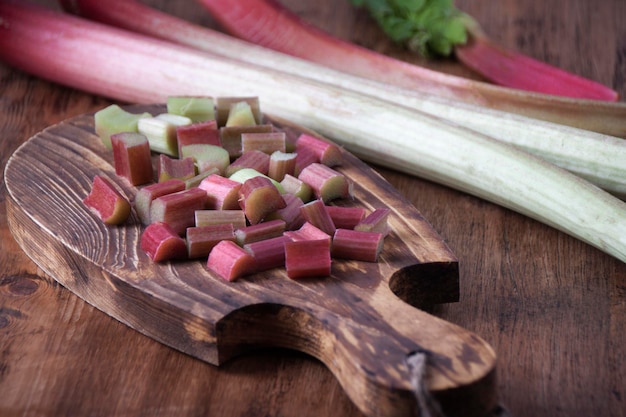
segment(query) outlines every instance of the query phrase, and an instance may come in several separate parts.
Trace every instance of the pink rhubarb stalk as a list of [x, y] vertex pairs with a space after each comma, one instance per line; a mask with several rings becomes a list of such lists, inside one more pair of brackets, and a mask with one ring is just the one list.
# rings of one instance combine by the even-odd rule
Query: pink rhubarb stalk
[[[446, 87], [458, 88], [464, 85], [469, 88], [479, 83], [443, 74], [401, 61], [337, 38], [312, 26], [274, 0], [233, 0], [226, 2], [219, 0], [197, 0], [207, 8], [218, 22], [232, 34], [251, 42], [291, 55], [319, 63], [323, 65], [360, 76], [406, 87], [437, 92]], [[558, 83], [564, 86], [558, 90], [550, 89], [560, 94], [580, 98], [611, 101], [617, 100], [618, 96], [616, 92], [600, 84], [574, 76], [562, 77], [559, 70], [551, 73], [558, 78]], [[502, 55], [472, 50], [475, 58], [472, 62], [490, 59], [497, 62]], [[533, 86], [526, 83], [513, 83], [512, 88], [533, 87], [541, 93], [544, 86], [543, 79]], [[517, 81], [502, 74], [498, 81], [504, 82]], [[528, 62], [517, 57], [511, 59], [518, 64]], [[479, 39], [475, 44], [483, 44], [484, 49], [488, 44]], [[433, 86], [428, 84], [438, 84], [436, 91], [432, 91]], [[536, 63], [529, 68], [538, 68]], [[540, 73], [546, 73], [544, 68]]]
[[466, 66], [496, 84], [522, 90], [565, 97], [580, 98], [608, 101], [617, 101], [619, 97], [617, 92], [601, 84], [568, 72], [515, 51], [496, 44], [483, 34], [473, 31], [467, 44], [455, 47], [455, 56]]
[[[146, 6], [135, 0], [63, 0], [66, 9], [89, 18], [137, 32], [174, 42], [225, 57], [236, 55], [238, 59], [249, 64], [260, 65], [275, 69], [275, 62], [281, 62], [281, 71], [306, 77], [368, 94], [394, 102], [400, 101], [404, 104], [435, 115], [443, 115], [446, 108], [456, 108], [465, 103], [492, 108], [616, 136], [626, 136], [626, 128], [623, 122], [626, 117], [626, 104], [592, 100], [580, 100], [546, 94], [528, 93], [438, 72], [401, 62], [349, 44], [343, 45], [359, 55], [363, 52], [370, 57], [367, 61], [373, 61], [371, 74], [363, 74], [359, 77], [346, 76], [362, 69], [357, 61], [351, 61], [351, 53], [339, 55], [337, 63], [339, 70], [331, 70], [334, 61], [326, 65], [321, 61], [316, 64], [238, 40], [218, 32], [175, 17]], [[225, 17], [234, 21], [242, 14], [250, 14], [249, 18], [242, 19], [243, 24], [254, 27], [257, 23], [255, 16], [245, 6], [235, 9], [235, 3], [252, 0], [241, 0], [225, 2], [215, 0], [213, 5], [206, 1], [207, 8], [222, 8], [221, 14], [233, 13], [237, 15]], [[274, 12], [270, 6], [264, 5], [260, 13]], [[444, 103], [432, 103], [432, 96], [443, 99]], [[394, 71], [387, 71], [389, 65], [396, 67]], [[471, 116], [464, 123], [470, 122], [475, 118]], [[327, 42], [336, 43], [331, 37]], [[274, 27], [272, 23], [267, 23], [268, 27]]]

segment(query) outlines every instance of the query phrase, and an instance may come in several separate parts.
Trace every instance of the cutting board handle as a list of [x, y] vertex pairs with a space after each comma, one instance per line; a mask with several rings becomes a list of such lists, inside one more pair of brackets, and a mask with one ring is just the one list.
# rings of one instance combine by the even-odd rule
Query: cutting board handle
[[[399, 299], [386, 285], [381, 285], [367, 302], [367, 308], [374, 307], [373, 314], [364, 314], [362, 306], [355, 306], [355, 314], [343, 316], [314, 305], [303, 305], [301, 300], [294, 306], [287, 305], [284, 300], [279, 304], [266, 303], [250, 305], [233, 312], [218, 322], [216, 328], [217, 346], [220, 363], [239, 355], [260, 348], [280, 347], [301, 351], [319, 359], [335, 376], [353, 402], [367, 415], [404, 416], [421, 416], [418, 391], [422, 388], [427, 396], [421, 402], [427, 402], [430, 396], [446, 416], [484, 416], [498, 404], [494, 389], [495, 379], [495, 354], [487, 343], [472, 333], [420, 310]], [[414, 369], [410, 360], [415, 353], [425, 360], [424, 369]], [[349, 300], [337, 300], [338, 304]], [[379, 321], [372, 317], [383, 317]]]

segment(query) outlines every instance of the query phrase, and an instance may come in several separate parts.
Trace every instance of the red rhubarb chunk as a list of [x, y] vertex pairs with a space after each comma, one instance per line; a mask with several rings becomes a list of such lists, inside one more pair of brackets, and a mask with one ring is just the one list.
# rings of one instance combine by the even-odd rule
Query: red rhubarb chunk
[[280, 267], [284, 267], [285, 263], [285, 243], [289, 240], [285, 235], [280, 236], [246, 244], [242, 247], [253, 256], [255, 262], [254, 271], [259, 272], [264, 271]]
[[193, 178], [196, 174], [194, 159], [190, 157], [180, 158], [173, 158], [165, 154], [160, 154], [158, 162], [158, 181], [163, 182], [172, 179], [179, 179], [185, 181]]
[[253, 256], [245, 250], [232, 241], [228, 240], [224, 240], [217, 244], [210, 252], [207, 263], [207, 268], [222, 278], [228, 281], [233, 281], [238, 278], [253, 272], [255, 262]]
[[194, 227], [188, 228], [186, 232], [186, 240], [188, 251], [188, 257], [193, 259], [208, 256], [212, 249], [220, 242], [226, 240], [235, 240], [233, 224], [214, 224], [214, 225]]
[[164, 222], [170, 225], [170, 227], [180, 235], [184, 234], [187, 228], [195, 226], [195, 211], [205, 209], [207, 196], [205, 192], [197, 187], [191, 189], [165, 195], [153, 200], [150, 210], [150, 217], [152, 222]]
[[286, 228], [286, 221], [279, 219], [266, 221], [241, 228], [235, 230], [235, 238], [237, 243], [241, 246], [250, 243], [271, 238], [277, 237], [282, 235]]
[[327, 206], [327, 210], [336, 228], [347, 229], [354, 229], [355, 226], [364, 219], [366, 212], [364, 208], [360, 207], [329, 206]]
[[207, 209], [224, 210], [229, 210], [240, 209], [239, 202], [239, 192], [242, 184], [238, 182], [222, 176], [218, 174], [212, 174], [200, 182], [199, 188], [205, 191], [207, 195]]
[[288, 278], [294, 279], [310, 277], [326, 277], [331, 275], [331, 264], [330, 239], [322, 239], [320, 240], [307, 240], [289, 241], [285, 242], [285, 265]]
[[177, 232], [171, 228], [167, 223], [157, 222], [149, 225], [143, 232], [140, 245], [142, 250], [155, 262], [161, 262], [169, 260], [178, 260], [187, 258], [187, 246], [185, 240], [179, 236]]
[[135, 209], [143, 225], [146, 225], [150, 223], [150, 209], [152, 201], [157, 198], [165, 195], [185, 190], [186, 186], [184, 181], [177, 179], [173, 179], [166, 181], [146, 186], [137, 192], [135, 199]]
[[112, 182], [106, 178], [101, 176], [95, 176], [93, 181], [92, 188], [89, 195], [82, 202], [106, 224], [111, 225], [117, 225], [126, 221], [130, 214], [131, 210], [130, 202], [116, 189]]
[[135, 132], [124, 132], [111, 135], [110, 137], [116, 174], [125, 178], [133, 185], [140, 185], [149, 183], [153, 181], [153, 171], [149, 141], [146, 136]]
[[187, 145], [198, 144], [206, 144], [218, 146], [221, 146], [220, 136], [216, 120], [210, 120], [205, 122], [195, 123], [188, 125], [178, 126], [176, 129], [177, 139], [179, 155], [182, 155], [182, 147]]
[[267, 216], [277, 210], [284, 208], [286, 204], [277, 188], [270, 179], [262, 176], [256, 176], [245, 181], [242, 186], [239, 192], [239, 203], [247, 218], [251, 224], [255, 224], [259, 223]]
[[370, 232], [342, 229], [337, 229], [334, 235], [332, 245], [332, 257], [339, 258], [370, 262], [376, 262], [383, 246], [384, 236], [382, 233]]
[[341, 165], [342, 161], [342, 156], [340, 148], [336, 145], [320, 138], [304, 133], [298, 137], [296, 144], [296, 152], [301, 154], [305, 149], [309, 150], [316, 155], [317, 162], [321, 163], [328, 166], [332, 166]]

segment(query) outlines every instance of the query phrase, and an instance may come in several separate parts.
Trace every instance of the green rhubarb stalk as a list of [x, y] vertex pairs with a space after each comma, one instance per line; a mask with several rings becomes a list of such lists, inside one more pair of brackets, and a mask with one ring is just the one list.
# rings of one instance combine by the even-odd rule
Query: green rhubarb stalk
[[307, 127], [335, 140], [358, 155], [386, 166], [449, 186], [496, 203], [543, 222], [584, 241], [626, 262], [626, 204], [588, 182], [536, 157], [489, 137], [408, 108], [349, 90], [225, 58], [217, 58], [180, 46], [105, 26], [34, 6], [2, 2], [0, 8], [0, 59], [27, 72], [69, 86], [127, 102], [164, 102], [171, 95], [251, 95], [263, 97], [266, 112]]
[[[134, 0], [114, 0], [106, 6], [102, 1], [79, 0], [71, 2], [81, 14], [158, 37], [164, 38], [221, 56], [234, 56], [247, 64], [260, 65], [275, 69], [277, 61], [281, 63], [280, 70], [369, 95], [416, 109], [512, 144], [571, 171], [617, 195], [626, 196], [626, 163], [626, 144], [621, 140], [590, 132], [594, 131], [618, 137], [626, 137], [626, 104], [573, 100], [551, 96], [516, 93], [483, 85], [493, 97], [489, 100], [479, 99], [478, 105], [462, 102], [460, 97], [444, 98], [413, 89], [402, 88], [356, 77], [247, 43], [190, 23], [142, 5]], [[469, 99], [484, 96], [475, 89]], [[496, 105], [505, 112], [484, 107]], [[510, 113], [522, 113], [534, 119], [523, 116]], [[438, 93], [447, 94], [447, 89]]]

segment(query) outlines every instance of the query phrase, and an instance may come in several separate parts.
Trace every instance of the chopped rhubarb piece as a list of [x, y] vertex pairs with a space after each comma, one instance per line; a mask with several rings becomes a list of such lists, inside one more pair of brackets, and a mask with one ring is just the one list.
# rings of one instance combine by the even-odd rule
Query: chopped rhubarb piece
[[179, 179], [184, 181], [194, 177], [196, 174], [194, 160], [190, 157], [185, 157], [181, 159], [171, 157], [165, 154], [160, 154], [158, 162], [158, 182], [163, 182], [172, 179]]
[[242, 134], [247, 133], [268, 133], [273, 131], [273, 126], [270, 124], [261, 124], [263, 125], [243, 126], [220, 127], [220, 140], [221, 146], [227, 150], [232, 158], [236, 158], [242, 155]]
[[250, 168], [262, 174], [267, 175], [269, 171], [270, 160], [270, 156], [263, 152], [254, 150], [244, 153], [228, 166], [225, 171], [225, 176], [230, 177], [236, 172], [241, 169]]
[[268, 179], [277, 189], [280, 193], [284, 193], [284, 189], [281, 183], [258, 171], [254, 169], [250, 168], [241, 168], [228, 177], [232, 180], [243, 184], [248, 180], [259, 176]]
[[285, 242], [285, 265], [288, 278], [296, 279], [308, 277], [325, 277], [330, 276], [331, 270], [330, 239], [323, 239], [319, 240], [296, 240], [298, 241], [289, 240]]
[[313, 195], [313, 191], [311, 187], [307, 184], [296, 177], [286, 174], [282, 181], [280, 182], [283, 189], [285, 193], [292, 194], [301, 199], [305, 203], [311, 200]]
[[286, 228], [286, 222], [279, 219], [266, 221], [241, 228], [235, 230], [235, 241], [241, 246], [250, 243], [268, 239], [279, 236], [282, 236]]
[[360, 222], [353, 229], [360, 231], [376, 232], [381, 233], [386, 236], [389, 232], [390, 228], [388, 224], [388, 218], [391, 211], [389, 208], [378, 208], [368, 215]]
[[142, 118], [149, 118], [153, 116], [149, 113], [134, 114], [129, 112], [114, 104], [98, 111], [94, 115], [94, 128], [96, 133], [100, 138], [105, 147], [111, 149], [111, 142], [110, 138], [112, 134], [123, 132], [138, 132], [138, 120]]
[[188, 253], [188, 257], [191, 259], [207, 257], [212, 249], [221, 241], [226, 240], [235, 240], [233, 224], [215, 224], [213, 225], [187, 228], [186, 233], [186, 241]]
[[353, 229], [359, 222], [365, 218], [366, 214], [366, 210], [361, 207], [328, 206], [327, 205], [327, 210], [336, 228], [347, 229]]
[[157, 222], [149, 225], [142, 233], [140, 245], [141, 249], [155, 262], [161, 262], [169, 260], [179, 260], [187, 258], [187, 248], [185, 240], [176, 233], [167, 223]]
[[322, 199], [325, 203], [338, 198], [352, 198], [352, 184], [350, 180], [342, 174], [335, 170], [327, 166], [320, 163], [313, 163], [303, 169], [298, 178], [309, 185], [313, 190], [315, 196]]
[[245, 101], [235, 102], [230, 104], [229, 114], [225, 125], [226, 127], [239, 126], [252, 126], [257, 124], [254, 115], [253, 111], [249, 103]]
[[271, 238], [265, 240], [249, 243], [244, 245], [243, 248], [253, 256], [255, 264], [254, 269], [257, 272], [266, 271], [275, 268], [284, 267], [285, 263], [285, 243], [289, 240], [286, 236], [282, 235], [277, 237]]
[[216, 174], [220, 171], [216, 168], [209, 170], [200, 173], [189, 179], [185, 180], [185, 188], [187, 189], [199, 187], [199, 186], [204, 179], [211, 175]]
[[199, 188], [205, 191], [207, 195], [207, 208], [217, 210], [229, 210], [240, 209], [239, 202], [239, 191], [242, 185], [241, 183], [222, 176], [218, 174], [212, 174], [201, 181]]
[[258, 97], [224, 97], [220, 96], [215, 99], [216, 117], [219, 126], [226, 126], [231, 110], [233, 104], [241, 102], [246, 102], [252, 111], [256, 125], [262, 123], [262, 116], [260, 108], [260, 101]]
[[215, 121], [215, 106], [213, 97], [203, 96], [169, 96], [166, 101], [167, 111], [168, 113], [182, 116], [189, 118], [195, 124], [200, 124], [207, 121]]
[[331, 253], [333, 257], [370, 262], [376, 262], [383, 247], [384, 237], [383, 233], [361, 231], [344, 229], [337, 229], [333, 237]]
[[210, 252], [207, 263], [207, 268], [222, 278], [228, 281], [233, 281], [238, 278], [254, 272], [255, 261], [252, 255], [232, 241], [228, 240], [223, 240], [216, 245]]
[[299, 228], [304, 224], [305, 220], [300, 209], [300, 207], [304, 204], [300, 198], [292, 194], [283, 194], [282, 196], [286, 206], [283, 208], [275, 211], [266, 217], [266, 221], [280, 219], [286, 222], [285, 230], [294, 230]]
[[194, 123], [190, 125], [179, 126], [176, 128], [176, 132], [179, 155], [181, 155], [183, 146], [195, 144], [206, 144], [218, 146], [222, 146], [220, 138], [220, 133], [217, 127], [217, 122], [214, 120], [208, 120], [210, 121]]
[[172, 115], [164, 113], [153, 117], [139, 119], [137, 127], [139, 133], [144, 134], [148, 139], [152, 150], [159, 153], [163, 153], [172, 156], [178, 157], [178, 150], [176, 128], [179, 126], [191, 124], [191, 120], [182, 116]]
[[299, 176], [302, 171], [307, 167], [314, 163], [319, 163], [318, 155], [313, 149], [304, 147], [295, 153], [297, 154], [295, 167], [294, 170], [294, 175]]
[[290, 240], [297, 241], [322, 240], [327, 241], [330, 246], [332, 236], [323, 231], [310, 223], [306, 222], [298, 229], [291, 231], [285, 231], [284, 235], [290, 238]]
[[239, 192], [239, 203], [241, 208], [244, 212], [248, 221], [252, 224], [260, 223], [266, 216], [273, 212], [286, 206], [285, 202], [280, 193], [272, 181], [266, 177], [262, 176], [256, 176], [245, 181], [242, 186]]
[[135, 199], [135, 209], [143, 225], [147, 225], [151, 223], [150, 218], [150, 208], [153, 200], [161, 196], [185, 190], [185, 182], [177, 179], [174, 179], [163, 182], [149, 185], [144, 187], [137, 192]]
[[120, 193], [110, 180], [105, 177], [98, 175], [94, 177], [91, 190], [89, 194], [82, 202], [106, 224], [111, 225], [117, 225], [122, 223], [128, 219], [131, 211], [131, 205], [127, 198]]
[[335, 233], [335, 225], [330, 215], [327, 210], [327, 207], [321, 199], [317, 199], [302, 205], [300, 208], [304, 219], [309, 223], [331, 236]]
[[296, 152], [299, 153], [306, 149], [311, 150], [317, 157], [317, 161], [315, 161], [331, 167], [342, 164], [342, 154], [340, 149], [337, 145], [320, 138], [304, 133], [298, 137], [296, 144]]
[[110, 137], [116, 174], [125, 178], [133, 185], [141, 185], [153, 182], [154, 176], [150, 147], [148, 140], [144, 135], [136, 132], [124, 132], [111, 135]]
[[151, 222], [164, 222], [170, 225], [173, 230], [180, 235], [184, 234], [187, 228], [195, 226], [195, 211], [205, 209], [206, 205], [207, 196], [204, 190], [196, 188], [182, 191], [171, 194], [164, 195], [153, 200], [150, 209], [150, 216]]
[[230, 157], [227, 150], [220, 146], [205, 144], [193, 144], [189, 145], [181, 146], [182, 157], [192, 157], [199, 173], [217, 168], [220, 173], [224, 173], [225, 169], [230, 163]]
[[282, 181], [287, 174], [294, 176], [297, 157], [297, 153], [288, 153], [280, 151], [276, 151], [270, 155], [268, 171], [267, 175], [271, 178], [277, 181]]
[[244, 154], [249, 151], [255, 150], [263, 152], [269, 155], [276, 151], [286, 152], [286, 136], [285, 132], [279, 131], [263, 133], [243, 133], [241, 137], [242, 143], [242, 151]]
[[236, 209], [238, 210], [197, 210], [195, 213], [195, 226], [200, 227], [214, 225], [225, 224], [232, 225], [234, 229], [246, 227], [247, 224], [245, 216], [242, 210]]

